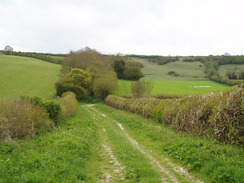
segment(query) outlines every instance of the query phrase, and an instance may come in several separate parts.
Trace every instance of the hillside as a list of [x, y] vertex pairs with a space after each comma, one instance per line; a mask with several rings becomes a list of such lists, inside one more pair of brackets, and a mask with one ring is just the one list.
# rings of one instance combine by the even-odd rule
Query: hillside
[[229, 64], [227, 65], [221, 65], [218, 70], [218, 73], [219, 75], [224, 77], [227, 78], [226, 73], [228, 71], [234, 71], [238, 73], [239, 72], [242, 70], [244, 70], [244, 64]]
[[52, 97], [55, 93], [54, 85], [53, 84], [57, 78], [61, 67], [57, 64], [54, 64], [43, 61], [37, 59], [25, 57], [15, 56], [0, 55], [0, 84], [1, 82], [0, 98], [15, 95], [26, 95], [37, 96], [41, 97], [48, 98]]
[[[200, 62], [193, 62], [191, 63], [183, 62], [181, 57], [180, 60], [176, 62], [172, 62], [164, 65], [160, 65], [156, 63], [151, 63], [149, 62], [145, 59], [134, 58], [130, 58], [131, 61], [136, 61], [142, 63], [143, 63], [144, 66], [142, 70], [145, 75], [145, 79], [162, 80], [205, 80], [204, 67], [202, 63]], [[176, 71], [174, 72], [180, 75], [176, 77], [168, 74], [169, 71]]]

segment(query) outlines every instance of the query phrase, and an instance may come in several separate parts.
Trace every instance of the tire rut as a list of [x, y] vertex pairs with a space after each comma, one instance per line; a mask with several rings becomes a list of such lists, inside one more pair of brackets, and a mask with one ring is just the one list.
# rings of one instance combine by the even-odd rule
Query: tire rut
[[[97, 113], [104, 118], [109, 119], [107, 120], [112, 121], [117, 124], [117, 125], [134, 147], [138, 149], [145, 157], [150, 160], [151, 164], [152, 164], [163, 174], [167, 176], [168, 177], [162, 176], [162, 182], [166, 183], [168, 179], [173, 182], [176, 183], [180, 183], [180, 182], [172, 172], [165, 167], [155, 158], [147, 151], [142, 148], [140, 144], [127, 133], [122, 125], [122, 124], [115, 120], [111, 119], [104, 114], [97, 110], [92, 107], [95, 105], [87, 105], [87, 107]], [[185, 169], [171, 162], [170, 161], [168, 158], [164, 158], [163, 161], [167, 163], [167, 165], [171, 167], [175, 172], [176, 174], [181, 175], [185, 179], [191, 182], [204, 183], [188, 173]]]
[[[124, 178], [124, 172], [125, 166], [122, 165], [122, 163], [120, 163], [113, 152], [113, 151], [110, 145], [109, 145], [105, 128], [102, 128], [100, 131], [100, 136], [101, 142], [102, 152], [99, 156], [100, 161], [103, 162], [101, 166], [101, 169], [103, 176], [100, 176], [99, 181], [100, 182], [108, 183], [119, 182], [123, 182]], [[97, 121], [99, 120], [94, 112], [90, 111], [91, 109], [89, 107], [92, 105], [86, 105], [87, 108], [89, 108], [89, 109], [84, 109], [86, 110], [90, 113], [93, 118], [93, 120]]]

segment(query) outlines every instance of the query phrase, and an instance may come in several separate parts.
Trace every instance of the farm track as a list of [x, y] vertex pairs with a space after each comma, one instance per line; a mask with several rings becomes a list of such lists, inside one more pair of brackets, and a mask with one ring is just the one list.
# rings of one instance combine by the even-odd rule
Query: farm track
[[94, 106], [96, 105], [83, 105], [82, 108], [89, 112], [95, 122], [99, 125], [100, 131], [100, 135], [102, 150], [103, 148], [101, 155], [102, 159], [101, 168], [103, 176], [99, 180], [99, 182], [131, 182], [125, 178], [125, 171], [126, 167], [121, 163], [116, 155], [113, 150], [113, 146], [110, 143], [109, 137], [107, 133], [109, 127], [118, 133], [122, 134], [123, 137], [129, 141], [132, 146], [140, 153], [143, 155], [156, 171], [160, 173], [161, 180], [160, 178], [159, 182], [166, 183], [171, 182], [175, 183], [186, 182], [193, 182], [202, 183], [202, 181], [198, 180], [183, 168], [177, 165], [176, 165], [167, 158], [163, 157], [160, 155], [155, 156], [150, 150], [145, 148], [143, 144], [139, 144], [135, 139], [130, 136], [124, 127], [119, 121], [112, 119], [105, 114], [98, 110]]

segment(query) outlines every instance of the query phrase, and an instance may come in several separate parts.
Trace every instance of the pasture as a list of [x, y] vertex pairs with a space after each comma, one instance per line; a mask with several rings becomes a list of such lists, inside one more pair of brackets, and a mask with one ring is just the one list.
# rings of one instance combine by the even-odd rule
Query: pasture
[[37, 96], [46, 98], [50, 98], [54, 96], [55, 92], [54, 83], [58, 76], [60, 68], [60, 65], [47, 62], [32, 58], [15, 56], [0, 55], [0, 87], [1, 85], [0, 94], [0, 98], [11, 96], [24, 95]]
[[[156, 63], [151, 63], [146, 60], [147, 59], [130, 58], [130, 61], [136, 61], [141, 63], [145, 66], [142, 68], [142, 72], [145, 74], [145, 78], [155, 80], [153, 79], [160, 80], [201, 80], [205, 77], [203, 64], [200, 62], [190, 62], [192, 63], [182, 61], [181, 57], [180, 60], [176, 62], [172, 62], [164, 65], [160, 65]], [[174, 72], [180, 75], [178, 76], [168, 75], [169, 70], [170, 71], [176, 71]]]
[[[196, 81], [190, 81], [170, 80], [151, 80], [152, 85], [153, 83], [153, 88], [151, 92], [152, 95], [160, 94], [164, 93], [171, 94], [178, 94], [182, 95], [189, 94], [199, 94], [215, 92], [221, 92], [226, 90], [231, 87], [208, 80]], [[131, 95], [131, 81], [119, 80], [118, 83], [118, 89], [116, 93], [115, 94], [119, 96], [127, 95]]]

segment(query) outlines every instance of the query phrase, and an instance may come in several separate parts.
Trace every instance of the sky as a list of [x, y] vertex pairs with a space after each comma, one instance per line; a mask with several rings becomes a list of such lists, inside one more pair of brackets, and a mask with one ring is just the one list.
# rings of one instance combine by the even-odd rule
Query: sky
[[227, 52], [233, 55], [244, 55], [244, 25], [243, 21], [244, 15], [244, 0], [0, 0], [0, 50], [9, 45], [14, 48], [14, 51], [24, 51], [50, 53], [66, 53], [79, 50], [85, 47], [89, 47], [95, 49], [104, 54], [130, 54], [174, 56], [205, 55], [222, 55]]

